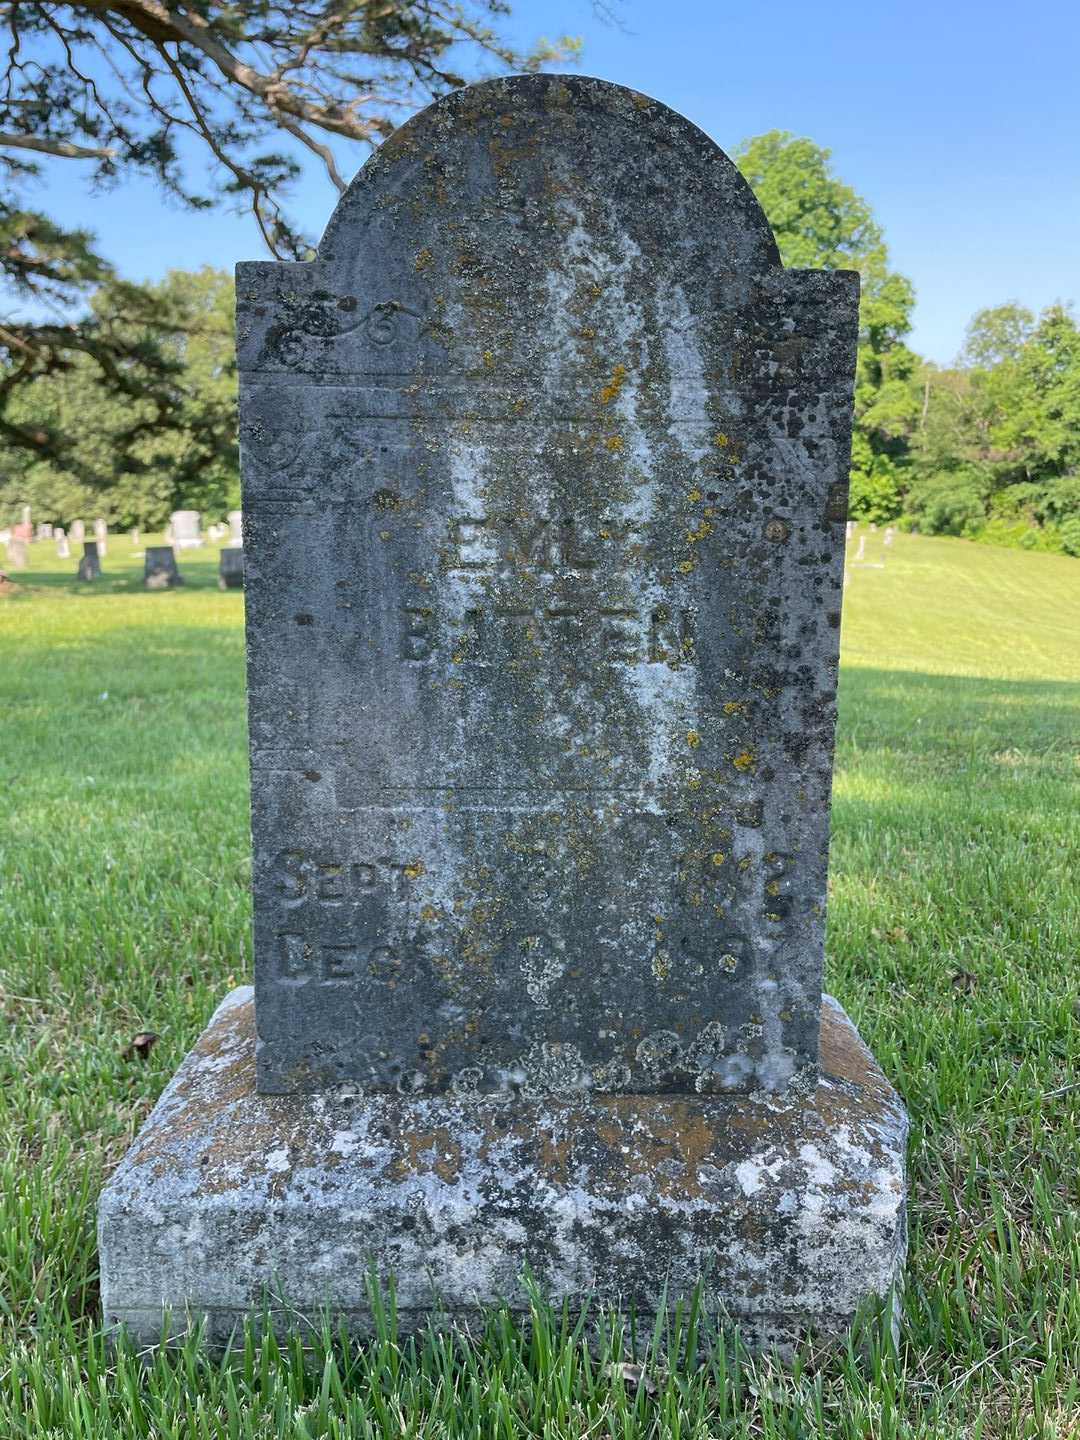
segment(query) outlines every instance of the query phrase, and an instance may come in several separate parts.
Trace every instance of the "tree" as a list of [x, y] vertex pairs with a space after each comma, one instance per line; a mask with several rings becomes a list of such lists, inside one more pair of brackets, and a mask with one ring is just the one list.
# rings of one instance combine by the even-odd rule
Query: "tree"
[[890, 519], [898, 513], [902, 493], [900, 475], [910, 437], [919, 421], [919, 400], [914, 381], [921, 361], [902, 341], [910, 329], [914, 295], [910, 281], [890, 268], [884, 236], [866, 201], [833, 174], [829, 151], [806, 139], [775, 130], [746, 141], [736, 151], [736, 161], [760, 201], [774, 231], [784, 265], [797, 268], [854, 269], [861, 273], [860, 330], [856, 378], [851, 511], [873, 519]]
[[[102, 383], [98, 365], [86, 355], [76, 354], [65, 368], [41, 374], [12, 394], [9, 406], [10, 423], [44, 425], [67, 438], [61, 455], [13, 449], [0, 482], [0, 513], [13, 513], [20, 502], [28, 502], [42, 514], [69, 518], [100, 515], [113, 524], [159, 528], [174, 508], [192, 508], [219, 515], [239, 502], [235, 409], [236, 387], [233, 324], [234, 293], [231, 277], [207, 267], [197, 273], [174, 272], [145, 292], [154, 338], [179, 378], [177, 408], [169, 424], [160, 424], [154, 395], [128, 395]], [[109, 326], [117, 342], [136, 349], [145, 340], [136, 327], [123, 328], [111, 312], [112, 294], [108, 286], [90, 299], [91, 320]], [[170, 332], [161, 333], [166, 318]]]
[[977, 312], [968, 325], [965, 344], [961, 359], [966, 367], [990, 368], [1004, 360], [1016, 360], [1034, 328], [1035, 319], [1031, 311], [1014, 301], [995, 307], [985, 308]]
[[[160, 0], [95, 0], [82, 4], [0, 2], [6, 44], [0, 50], [0, 254], [9, 306], [0, 326], [0, 437], [64, 470], [81, 463], [71, 434], [54, 414], [38, 417], [12, 402], [16, 393], [41, 379], [91, 367], [104, 387], [140, 411], [135, 435], [120, 437], [125, 450], [141, 441], [144, 426], [182, 428], [188, 404], [170, 316], [154, 316], [158, 293], [119, 282], [86, 231], [65, 230], [28, 202], [42, 155], [84, 167], [99, 188], [135, 171], [151, 175], [176, 202], [198, 209], [221, 203], [249, 205], [270, 253], [280, 258], [303, 257], [308, 243], [287, 215], [284, 197], [304, 157], [313, 157], [339, 192], [345, 187], [335, 146], [372, 148], [416, 105], [464, 83], [463, 62], [533, 70], [576, 49], [569, 39], [522, 56], [500, 40], [489, 23], [509, 13], [505, 0], [254, 0], [177, 5]], [[61, 322], [39, 318], [46, 303], [80, 318]], [[209, 160], [210, 189], [202, 183], [201, 160]], [[86, 308], [91, 292], [109, 299]]]

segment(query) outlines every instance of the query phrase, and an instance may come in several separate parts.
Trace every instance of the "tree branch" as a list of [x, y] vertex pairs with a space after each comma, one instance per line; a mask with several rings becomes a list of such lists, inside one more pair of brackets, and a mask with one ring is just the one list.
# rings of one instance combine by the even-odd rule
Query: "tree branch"
[[88, 147], [64, 140], [40, 136], [20, 135], [0, 132], [0, 146], [36, 151], [66, 158], [95, 159], [111, 159], [116, 157], [116, 151], [109, 147]]

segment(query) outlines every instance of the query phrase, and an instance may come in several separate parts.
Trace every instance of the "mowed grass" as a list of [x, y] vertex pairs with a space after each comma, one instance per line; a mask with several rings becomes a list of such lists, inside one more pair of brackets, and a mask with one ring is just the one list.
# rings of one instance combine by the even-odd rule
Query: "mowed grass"
[[[703, 1323], [689, 1345], [683, 1313], [661, 1347], [612, 1318], [606, 1332], [576, 1329], [537, 1302], [527, 1327], [498, 1312], [476, 1335], [395, 1344], [391, 1314], [366, 1348], [324, 1334], [282, 1348], [249, 1335], [229, 1358], [205, 1358], [193, 1348], [141, 1357], [107, 1351], [98, 1327], [93, 1215], [97, 1191], [224, 990], [248, 976], [248, 851], [240, 594], [216, 591], [216, 549], [183, 555], [184, 590], [146, 595], [128, 540], [111, 542], [101, 583], [78, 587], [50, 544], [36, 544], [17, 594], [2, 601], [0, 900], [5, 1031], [0, 1113], [0, 1437], [341, 1437], [352, 1436], [587, 1437], [971, 1437], [1080, 1435], [1080, 793], [1080, 561], [900, 535], [886, 552], [880, 534], [867, 536], [866, 564], [848, 566], [828, 939], [828, 982], [856, 1019], [911, 1110], [911, 1253], [899, 1350], [871, 1326], [860, 1344], [807, 1351], [792, 1368], [747, 1360]], [[636, 1349], [655, 1382], [654, 1392], [617, 1366]], [[144, 1060], [129, 1045], [142, 1030], [161, 1034]]]

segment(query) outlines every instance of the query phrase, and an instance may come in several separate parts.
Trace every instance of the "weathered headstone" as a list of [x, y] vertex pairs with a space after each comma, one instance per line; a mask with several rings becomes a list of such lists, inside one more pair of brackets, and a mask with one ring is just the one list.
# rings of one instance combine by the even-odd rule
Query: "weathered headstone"
[[848, 541], [851, 539], [855, 528], [855, 523], [850, 520], [846, 522], [845, 531], [845, 537]]
[[235, 547], [243, 545], [242, 511], [238, 510], [228, 511], [229, 541], [230, 545]]
[[171, 519], [173, 543], [179, 549], [199, 547], [203, 545], [200, 529], [200, 512], [186, 511], [172, 512]]
[[77, 579], [81, 581], [91, 581], [100, 577], [101, 572], [98, 542], [94, 541], [86, 541], [83, 548], [84, 553], [79, 563], [77, 574]]
[[883, 538], [883, 545], [887, 547], [891, 546], [893, 542], [895, 531], [892, 526], [886, 528]]
[[220, 551], [219, 570], [219, 588], [223, 590], [233, 588], [243, 589], [244, 585], [244, 550], [239, 547], [225, 547]]
[[332, 1308], [362, 1320], [367, 1262], [396, 1268], [399, 1313], [418, 1321], [437, 1297], [454, 1313], [512, 1294], [527, 1262], [556, 1299], [615, 1294], [645, 1310], [705, 1279], [706, 1290], [758, 1343], [842, 1328], [868, 1293], [889, 1291], [904, 1257], [903, 1110], [841, 1009], [821, 993], [828, 818], [859, 281], [853, 273], [785, 272], [762, 211], [734, 165], [692, 124], [642, 95], [600, 81], [520, 76], [455, 92], [388, 138], [341, 200], [313, 264], [243, 264], [238, 279], [258, 1050], [246, 991], [224, 1003], [101, 1200], [104, 1312], [156, 1340], [164, 1306], [223, 1335], [269, 1284], [295, 1315]]
[[130, 540], [133, 547], [136, 548], [140, 545], [141, 535], [139, 527], [133, 527], [130, 532]]
[[76, 543], [83, 543], [85, 539], [85, 523], [81, 520], [76, 520], [72, 522], [69, 533], [70, 540]]
[[70, 558], [70, 548], [68, 538], [62, 527], [56, 530], [54, 535], [56, 546], [57, 557], [63, 559]]
[[183, 584], [183, 579], [178, 570], [175, 553], [171, 546], [148, 546], [145, 551], [144, 568], [144, 588], [151, 590], [159, 590], [176, 587]]
[[859, 541], [855, 557], [856, 562], [864, 559], [865, 555], [865, 551], [866, 539], [865, 535], [861, 535]]
[[108, 528], [105, 520], [100, 518], [95, 521], [93, 526], [95, 539], [99, 556], [103, 559], [107, 554]]
[[[21, 536], [13, 534], [6, 544], [7, 568], [13, 571], [21, 571], [27, 568], [27, 541]], [[21, 528], [16, 525], [15, 530]]]
[[53, 527], [51, 523], [45, 522], [39, 522], [36, 529], [36, 536], [37, 540], [47, 540], [53, 538]]

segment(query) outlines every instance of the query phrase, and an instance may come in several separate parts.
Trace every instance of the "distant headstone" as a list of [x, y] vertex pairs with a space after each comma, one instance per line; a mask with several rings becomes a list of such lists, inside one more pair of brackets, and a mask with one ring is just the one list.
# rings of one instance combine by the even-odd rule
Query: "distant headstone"
[[437, 1299], [452, 1314], [513, 1294], [526, 1262], [555, 1301], [630, 1296], [640, 1313], [696, 1285], [759, 1345], [841, 1329], [871, 1292], [888, 1292], [904, 1259], [903, 1109], [840, 1007], [821, 995], [828, 831], [858, 296], [854, 272], [785, 271], [761, 208], [734, 163], [675, 112], [625, 88], [577, 77], [527, 75], [455, 91], [386, 140], [339, 203], [313, 264], [241, 264], [237, 284], [253, 849], [255, 1009], [245, 991], [227, 999], [101, 1200], [104, 1314], [157, 1341], [164, 1306], [224, 1336], [269, 1286], [293, 1315], [363, 1314], [366, 1259], [395, 1268], [399, 1308], [417, 1325]]
[[144, 585], [146, 589], [157, 590], [175, 587], [184, 583], [178, 569], [174, 549], [170, 546], [148, 546], [145, 551], [144, 568]]
[[876, 523], [871, 522], [868, 528], [871, 533], [876, 533], [877, 529]]
[[845, 533], [845, 537], [848, 541], [851, 539], [855, 529], [855, 523], [850, 520], [846, 522]]
[[227, 518], [229, 528], [230, 546], [243, 546], [242, 511], [238, 510], [229, 511]]
[[32, 542], [34, 533], [32, 525], [28, 522], [21, 522], [13, 527], [12, 532], [13, 538], [25, 543]]
[[133, 547], [137, 548], [140, 544], [141, 536], [139, 527], [133, 527], [130, 532], [130, 540]]
[[[12, 571], [21, 571], [27, 568], [27, 542], [23, 537], [13, 533], [6, 546], [7, 568]], [[15, 531], [19, 530], [22, 526], [15, 526]]]
[[223, 590], [233, 588], [244, 588], [244, 550], [239, 547], [225, 547], [220, 551], [219, 572], [219, 588]]
[[93, 581], [101, 575], [100, 561], [97, 541], [86, 541], [84, 545], [84, 552], [77, 571], [77, 579], [81, 581]]
[[165, 525], [164, 536], [165, 542], [169, 544], [175, 544], [175, 530], [171, 521]]
[[892, 545], [895, 532], [893, 527], [888, 527], [884, 534], [883, 541], [883, 545], [887, 547]]
[[27, 504], [22, 506], [21, 511], [21, 523], [25, 526], [31, 526], [32, 522], [32, 507]]
[[58, 558], [65, 559], [70, 557], [70, 548], [68, 538], [61, 527], [55, 533], [56, 553]]
[[200, 513], [193, 511], [175, 511], [171, 517], [174, 545], [180, 549], [201, 547], [203, 543], [200, 531]]
[[37, 525], [36, 532], [36, 536], [37, 540], [48, 540], [53, 538], [53, 527], [51, 523], [41, 522]]
[[85, 523], [81, 520], [76, 520], [71, 523], [69, 534], [70, 540], [76, 543], [83, 543], [85, 539]]
[[94, 530], [95, 540], [98, 550], [99, 556], [103, 558], [107, 555], [107, 551], [108, 529], [105, 520], [100, 518], [94, 521]]
[[860, 535], [859, 541], [855, 557], [857, 561], [863, 560], [865, 556], [865, 551], [866, 539], [865, 535]]

